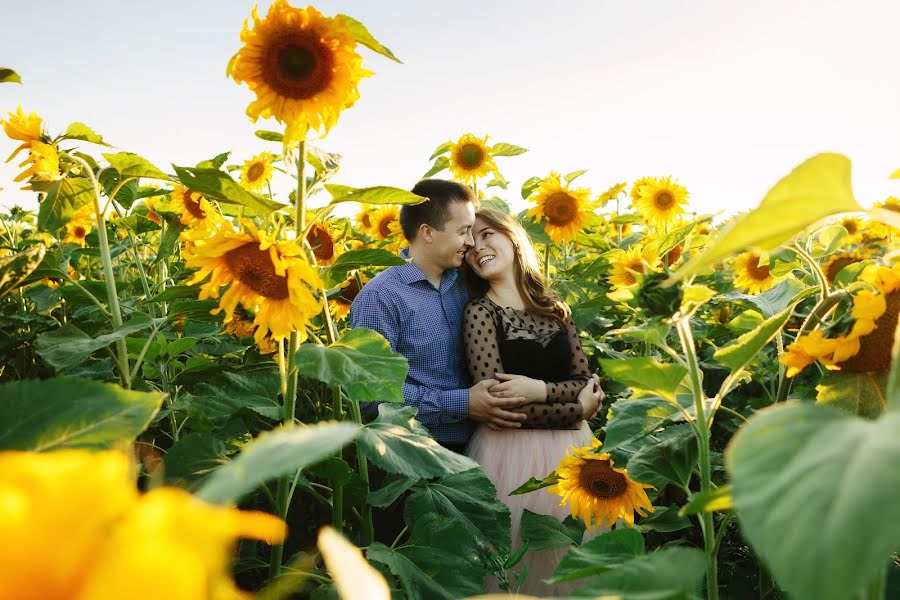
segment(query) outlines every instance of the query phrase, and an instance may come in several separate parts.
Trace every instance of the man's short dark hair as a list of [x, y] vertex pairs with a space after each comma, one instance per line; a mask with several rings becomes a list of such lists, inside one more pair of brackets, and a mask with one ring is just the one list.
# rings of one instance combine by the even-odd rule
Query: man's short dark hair
[[416, 205], [405, 205], [400, 208], [399, 221], [405, 237], [410, 242], [415, 238], [421, 225], [427, 224], [443, 232], [444, 227], [451, 217], [450, 205], [454, 202], [470, 202], [477, 205], [477, 199], [472, 188], [458, 182], [436, 179], [423, 179], [416, 184], [411, 191], [415, 194], [429, 198], [429, 200]]

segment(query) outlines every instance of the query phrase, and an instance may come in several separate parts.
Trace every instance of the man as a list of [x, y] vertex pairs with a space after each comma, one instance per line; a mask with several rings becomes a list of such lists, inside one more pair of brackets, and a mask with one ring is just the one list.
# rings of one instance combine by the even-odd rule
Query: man
[[[493, 427], [520, 427], [527, 415], [507, 410], [527, 403], [526, 399], [519, 397], [502, 398], [491, 395], [490, 389], [496, 382], [488, 379], [470, 387], [461, 345], [460, 325], [468, 294], [456, 271], [462, 265], [466, 251], [475, 244], [470, 230], [474, 224], [476, 198], [470, 187], [452, 181], [425, 179], [416, 184], [411, 192], [430, 199], [422, 204], [401, 207], [400, 224], [409, 245], [408, 264], [388, 268], [368, 282], [354, 300], [351, 309], [351, 326], [370, 328], [382, 334], [394, 350], [408, 358], [409, 370], [403, 389], [404, 404], [418, 408], [417, 418], [443, 446], [461, 454], [478, 421]], [[583, 391], [586, 415], [591, 415], [599, 403], [602, 392], [592, 392], [586, 387]]]

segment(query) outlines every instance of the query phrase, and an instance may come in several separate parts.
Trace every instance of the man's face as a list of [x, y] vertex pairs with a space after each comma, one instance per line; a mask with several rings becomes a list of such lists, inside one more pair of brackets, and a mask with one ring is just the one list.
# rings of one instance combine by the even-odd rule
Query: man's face
[[435, 264], [445, 269], [456, 268], [462, 265], [466, 252], [474, 243], [471, 231], [475, 221], [475, 210], [473, 204], [469, 202], [451, 202], [450, 207], [451, 216], [442, 230], [432, 228], [432, 240], [428, 252]]

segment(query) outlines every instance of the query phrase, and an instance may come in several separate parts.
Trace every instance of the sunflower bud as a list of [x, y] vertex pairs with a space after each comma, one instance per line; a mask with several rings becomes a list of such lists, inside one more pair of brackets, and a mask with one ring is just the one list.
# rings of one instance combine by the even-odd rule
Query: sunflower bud
[[649, 316], [654, 317], [667, 318], [672, 316], [680, 307], [683, 297], [683, 290], [679, 282], [667, 287], [663, 287], [663, 282], [667, 280], [669, 276], [666, 272], [652, 272], [645, 275], [636, 296], [637, 305]]

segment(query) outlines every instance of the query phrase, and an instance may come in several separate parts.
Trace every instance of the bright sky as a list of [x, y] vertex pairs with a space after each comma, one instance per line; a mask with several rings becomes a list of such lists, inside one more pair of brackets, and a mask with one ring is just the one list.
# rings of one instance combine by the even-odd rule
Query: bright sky
[[[352, 2], [322, 1], [315, 5], [328, 16], [344, 12], [361, 21], [405, 63], [398, 65], [363, 48], [364, 65], [377, 74], [360, 85], [361, 98], [319, 146], [344, 155], [343, 169], [334, 182], [353, 186], [390, 185], [408, 189], [429, 167], [428, 157], [438, 144], [469, 131], [531, 149], [527, 154], [496, 161], [511, 185], [505, 197], [521, 209], [520, 186], [529, 176], [590, 169], [578, 182], [599, 193], [615, 182], [651, 175], [674, 175], [690, 192], [691, 206], [699, 213], [753, 208], [775, 182], [803, 160], [822, 151], [840, 152], [853, 159], [855, 195], [864, 206], [900, 193], [900, 182], [887, 178], [900, 164], [900, 80], [895, 43], [900, 4], [894, 0], [734, 1], [591, 0], [550, 3], [545, 0], [429, 2], [414, 0]], [[225, 65], [240, 46], [239, 31], [253, 4], [239, 0], [159, 0], [151, 2], [3, 0], [0, 65], [17, 70], [25, 85], [0, 84], [0, 110], [4, 114], [19, 105], [42, 116], [50, 133], [62, 132], [71, 121], [83, 121], [120, 149], [136, 152], [171, 173], [170, 164], [192, 165], [228, 149], [235, 164], [272, 145], [254, 138], [254, 129], [278, 129], [274, 121], [251, 124], [243, 113], [253, 94], [225, 77]], [[0, 206], [35, 206], [34, 198], [11, 181], [20, 170], [11, 164], [0, 166]], [[0, 152], [4, 160], [16, 145], [2, 136]], [[101, 149], [83, 145], [98, 157]]]

